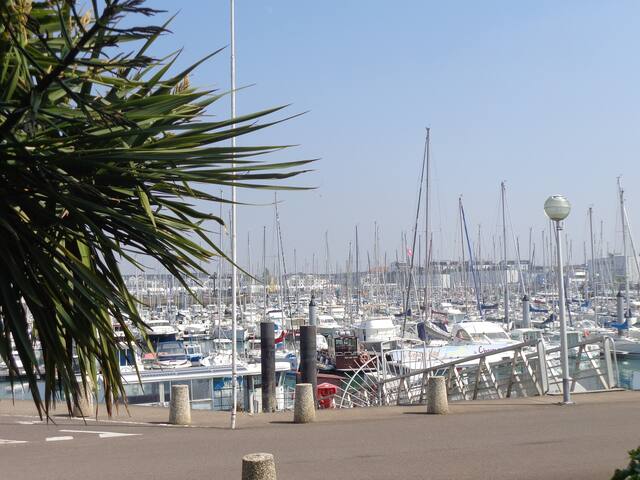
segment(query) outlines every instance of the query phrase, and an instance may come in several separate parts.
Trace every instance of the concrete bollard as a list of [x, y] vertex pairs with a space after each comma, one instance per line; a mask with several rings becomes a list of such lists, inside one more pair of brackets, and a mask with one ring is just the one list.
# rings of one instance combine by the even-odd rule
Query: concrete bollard
[[432, 414], [448, 414], [448, 403], [446, 383], [446, 377], [442, 376], [433, 376], [428, 378], [427, 383], [427, 413]]
[[315, 421], [315, 406], [312, 383], [300, 383], [296, 385], [295, 394], [294, 417], [294, 423], [309, 423]]
[[191, 422], [189, 395], [189, 385], [172, 385], [171, 390], [170, 410], [169, 417], [169, 423], [177, 425], [189, 425]]
[[77, 403], [74, 404], [73, 409], [72, 415], [75, 417], [88, 417], [94, 414], [93, 394], [90, 381], [88, 381], [86, 385], [86, 390], [84, 385], [80, 384], [80, 392], [78, 396]]
[[266, 453], [255, 453], [245, 455], [242, 460], [242, 480], [276, 480], [276, 473], [274, 457], [272, 454]]

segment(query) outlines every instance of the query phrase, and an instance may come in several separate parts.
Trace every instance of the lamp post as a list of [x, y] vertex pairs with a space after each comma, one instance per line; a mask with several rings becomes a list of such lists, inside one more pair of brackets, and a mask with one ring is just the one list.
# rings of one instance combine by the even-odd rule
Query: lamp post
[[568, 352], [565, 313], [565, 297], [561, 235], [562, 229], [562, 222], [570, 213], [571, 206], [568, 200], [562, 195], [552, 195], [545, 201], [544, 208], [546, 215], [554, 222], [556, 233], [555, 237], [556, 241], [557, 259], [557, 276], [559, 299], [560, 332], [561, 352], [561, 360], [563, 391], [563, 404], [571, 404]]

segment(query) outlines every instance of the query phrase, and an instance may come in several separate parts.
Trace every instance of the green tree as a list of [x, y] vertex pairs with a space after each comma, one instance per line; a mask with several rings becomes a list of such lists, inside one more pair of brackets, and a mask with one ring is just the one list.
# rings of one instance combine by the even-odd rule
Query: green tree
[[624, 469], [616, 469], [616, 470], [611, 480], [640, 480], [640, 448], [628, 451], [630, 460], [629, 465]]
[[[262, 163], [255, 157], [283, 148], [264, 146], [229, 147], [227, 141], [273, 124], [262, 119], [279, 108], [235, 118], [214, 121], [202, 114], [225, 94], [191, 87], [188, 74], [209, 56], [177, 74], [171, 74], [177, 52], [159, 60], [148, 56], [150, 46], [168, 26], [123, 26], [158, 13], [144, 5], [144, 0], [92, 0], [88, 11], [79, 11], [75, 0], [0, 0], [0, 275], [0, 358], [8, 365], [12, 379], [19, 373], [11, 351], [17, 350], [41, 416], [46, 414], [62, 393], [70, 409], [87, 377], [94, 382], [101, 373], [108, 413], [124, 396], [112, 323], [121, 325], [127, 343], [134, 343], [133, 327], [145, 331], [136, 300], [124, 283], [119, 264], [123, 259], [137, 265], [134, 255], [153, 258], [183, 283], [220, 251], [207, 234], [204, 224], [223, 220], [197, 206], [207, 202], [222, 202], [207, 185], [259, 188], [285, 188], [279, 181], [303, 172], [301, 166], [308, 162]], [[38, 367], [33, 342], [41, 344], [44, 368]], [[40, 394], [35, 382], [44, 380], [44, 395]], [[82, 382], [76, 380], [74, 353]]]

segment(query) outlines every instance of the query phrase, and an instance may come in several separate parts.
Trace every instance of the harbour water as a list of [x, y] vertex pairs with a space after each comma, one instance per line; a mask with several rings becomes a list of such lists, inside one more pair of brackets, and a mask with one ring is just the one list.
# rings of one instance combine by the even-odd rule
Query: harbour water
[[[626, 389], [640, 389], [640, 365], [640, 358], [634, 357], [623, 357], [618, 359], [619, 376], [620, 386]], [[636, 373], [636, 380], [634, 386], [633, 381], [634, 373]]]

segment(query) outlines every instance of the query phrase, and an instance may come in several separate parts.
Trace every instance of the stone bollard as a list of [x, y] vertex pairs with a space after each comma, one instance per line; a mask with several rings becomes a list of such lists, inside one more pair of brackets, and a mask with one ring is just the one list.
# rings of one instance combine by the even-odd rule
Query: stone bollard
[[189, 385], [172, 385], [171, 392], [170, 410], [169, 417], [169, 423], [177, 425], [189, 425], [191, 422], [189, 395]]
[[86, 384], [86, 390], [84, 385], [80, 384], [80, 392], [78, 396], [77, 403], [74, 404], [73, 409], [72, 415], [75, 417], [87, 417], [91, 416], [94, 412], [93, 393], [90, 380], [88, 380]]
[[433, 376], [428, 378], [427, 383], [427, 413], [432, 414], [448, 414], [448, 403], [446, 383], [446, 377], [442, 376]]
[[294, 417], [294, 423], [307, 423], [315, 421], [315, 406], [312, 383], [300, 383], [296, 385], [295, 394]]
[[245, 455], [242, 460], [242, 480], [276, 480], [276, 473], [274, 457], [272, 454], [266, 453], [255, 453]]

